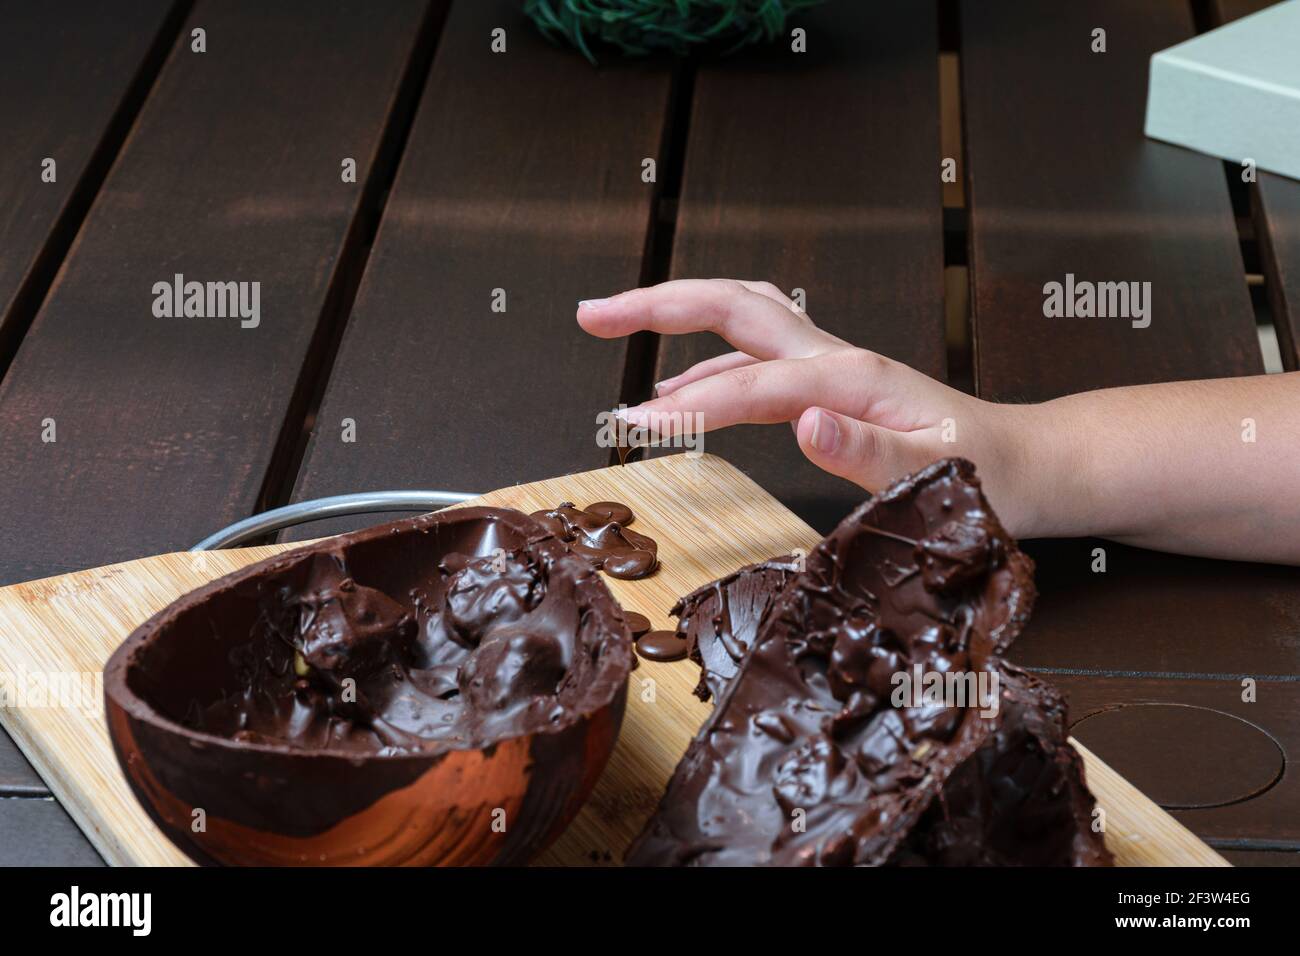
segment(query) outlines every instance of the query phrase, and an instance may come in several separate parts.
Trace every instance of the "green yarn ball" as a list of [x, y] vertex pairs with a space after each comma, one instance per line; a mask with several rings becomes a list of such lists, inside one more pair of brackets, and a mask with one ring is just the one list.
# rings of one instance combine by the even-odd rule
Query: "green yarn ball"
[[728, 52], [755, 42], [772, 40], [782, 34], [789, 14], [817, 5], [825, 0], [524, 0], [524, 11], [551, 42], [566, 42], [579, 49], [590, 62], [597, 62], [591, 47], [602, 43], [634, 56], [665, 52], [680, 55], [699, 45], [723, 45]]

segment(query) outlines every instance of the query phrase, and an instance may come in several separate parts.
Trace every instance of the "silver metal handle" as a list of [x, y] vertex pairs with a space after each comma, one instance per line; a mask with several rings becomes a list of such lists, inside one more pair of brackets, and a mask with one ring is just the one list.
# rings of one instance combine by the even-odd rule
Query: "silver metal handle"
[[309, 500], [266, 511], [234, 523], [207, 537], [191, 548], [192, 552], [211, 550], [235, 546], [243, 542], [277, 530], [324, 518], [370, 513], [404, 511], [433, 511], [477, 497], [472, 493], [426, 490], [393, 490], [339, 495]]

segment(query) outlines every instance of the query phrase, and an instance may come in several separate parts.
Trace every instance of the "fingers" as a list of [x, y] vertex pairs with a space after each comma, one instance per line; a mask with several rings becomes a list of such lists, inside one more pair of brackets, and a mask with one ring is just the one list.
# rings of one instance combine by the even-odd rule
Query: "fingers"
[[[756, 363], [759, 360], [744, 352], [731, 352], [699, 362], [678, 375], [661, 380], [655, 387], [655, 397], [664, 397], [684, 385], [723, 371]], [[801, 311], [795, 307], [793, 300], [774, 284], [766, 281], [734, 280], [749, 291], [766, 297], [797, 314]]]
[[680, 374], [663, 380], [655, 385], [655, 397], [665, 397], [682, 386], [717, 373], [759, 362], [754, 357], [742, 352], [730, 352], [698, 363]]
[[797, 313], [771, 295], [774, 287], [758, 293], [737, 280], [673, 280], [649, 288], [635, 289], [607, 299], [586, 300], [579, 304], [577, 319], [588, 333], [605, 338], [624, 336], [643, 329], [669, 335], [705, 331], [720, 335], [737, 349], [759, 359], [797, 358], [818, 354], [845, 345], [842, 341], [817, 328], [806, 316]]
[[793, 300], [774, 284], [766, 281], [734, 280], [750, 291], [771, 299], [777, 302], [792, 311], [799, 312], [795, 307]]
[[926, 465], [931, 457], [911, 433], [890, 430], [820, 407], [811, 407], [801, 415], [796, 426], [796, 433], [799, 446], [809, 460], [823, 470], [854, 482], [869, 491], [879, 491], [896, 479]]
[[875, 388], [888, 387], [866, 375], [853, 374], [855, 357], [847, 353], [803, 359], [786, 359], [743, 365], [679, 386], [667, 394], [621, 413], [631, 424], [640, 425], [659, 435], [670, 435], [688, 419], [697, 430], [709, 431], [741, 423], [766, 424], [796, 420], [805, 409], [816, 404], [840, 409], [849, 414], [859, 414]]
[[808, 407], [819, 406], [893, 430], [908, 432], [930, 425], [936, 409], [944, 410], [966, 400], [965, 396], [901, 364], [862, 349], [841, 348], [813, 357], [742, 364], [686, 383], [675, 383], [655, 399], [621, 413], [630, 422], [662, 435], [672, 434], [673, 419], [684, 420], [689, 414], [696, 430], [711, 430], [741, 423], [795, 422]]

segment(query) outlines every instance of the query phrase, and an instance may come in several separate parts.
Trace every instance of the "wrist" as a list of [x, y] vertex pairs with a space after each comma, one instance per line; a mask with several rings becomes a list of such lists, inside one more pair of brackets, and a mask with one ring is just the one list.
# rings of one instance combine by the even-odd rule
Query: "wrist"
[[991, 405], [1000, 451], [996, 456], [1001, 474], [995, 477], [995, 497], [989, 498], [1009, 531], [1016, 538], [1060, 537], [1083, 534], [1086, 523], [1083, 519], [1090, 507], [1085, 455], [1081, 455], [1078, 437], [1057, 401], [1026, 405]]

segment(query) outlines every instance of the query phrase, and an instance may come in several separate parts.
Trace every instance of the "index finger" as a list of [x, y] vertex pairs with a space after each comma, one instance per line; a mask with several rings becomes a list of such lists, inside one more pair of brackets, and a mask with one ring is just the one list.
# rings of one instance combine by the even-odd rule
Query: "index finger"
[[579, 304], [577, 319], [587, 332], [606, 339], [646, 330], [667, 334], [681, 334], [706, 331], [716, 333], [737, 349], [762, 360], [809, 357], [846, 344], [816, 327], [810, 319], [735, 280], [711, 279], [684, 279], [665, 282], [652, 287], [636, 289], [606, 299], [586, 300]]

